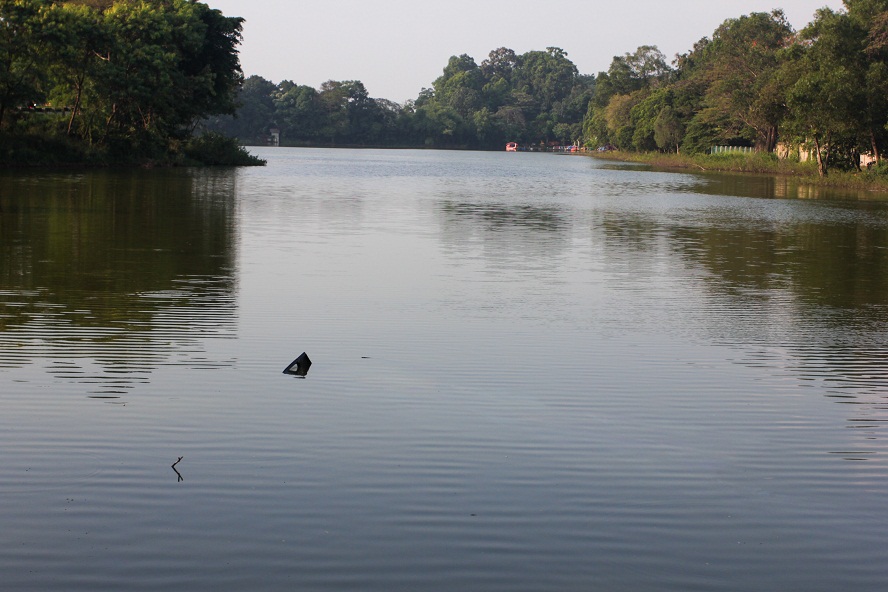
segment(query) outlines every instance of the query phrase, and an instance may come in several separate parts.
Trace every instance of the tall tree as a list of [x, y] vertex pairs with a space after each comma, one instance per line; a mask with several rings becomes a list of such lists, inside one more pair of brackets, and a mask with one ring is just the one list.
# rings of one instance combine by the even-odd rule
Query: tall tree
[[787, 68], [793, 82], [788, 91], [789, 123], [797, 138], [810, 141], [813, 145], [820, 176], [828, 175], [830, 158], [838, 146], [853, 139], [858, 129], [858, 114], [865, 104], [865, 94], [861, 84], [860, 73], [845, 57], [861, 54], [860, 39], [847, 15], [825, 8], [818, 11], [814, 22], [804, 29], [801, 36], [809, 42], [796, 48], [796, 56]]
[[584, 132], [589, 139], [599, 144], [612, 144], [622, 149], [629, 149], [643, 145], [649, 148], [653, 148], [652, 123], [658, 112], [651, 113], [646, 131], [636, 136], [631, 110], [649, 95], [650, 89], [666, 84], [673, 71], [668, 65], [664, 56], [656, 46], [645, 45], [637, 48], [635, 52], [614, 57], [607, 72], [600, 72], [594, 82], [594, 92], [591, 96], [583, 126]]
[[464, 118], [469, 118], [473, 112], [481, 107], [484, 78], [481, 70], [473, 58], [465, 54], [451, 57], [442, 75], [434, 82], [434, 90], [436, 99], [443, 104], [452, 108]]
[[514, 87], [518, 90], [533, 96], [537, 102], [538, 111], [548, 111], [557, 103], [562, 101], [568, 97], [576, 82], [578, 75], [577, 67], [568, 59], [566, 52], [560, 48], [550, 47], [543, 51], [532, 51], [521, 55], [515, 75]]
[[283, 81], [272, 92], [274, 98], [273, 103], [274, 113], [267, 116], [267, 121], [274, 121], [279, 127], [283, 138], [304, 141], [311, 141], [319, 134], [319, 126], [323, 117], [318, 91], [311, 87], [294, 83], [290, 81]]
[[776, 10], [770, 13], [756, 13], [725, 21], [715, 32], [706, 52], [704, 74], [710, 82], [705, 101], [708, 107], [734, 121], [737, 126], [727, 131], [729, 135], [745, 136], [761, 150], [771, 153], [776, 147], [779, 123], [783, 116], [784, 96], [777, 74], [780, 64], [780, 52], [792, 39], [793, 31], [782, 11]]
[[865, 70], [864, 79], [866, 109], [861, 113], [863, 133], [875, 158], [877, 163], [881, 163], [884, 147], [888, 142], [888, 0], [845, 0], [848, 17], [854, 24], [858, 33], [865, 36], [863, 41], [864, 53], [860, 67]]
[[95, 7], [81, 2], [66, 2], [55, 7], [54, 16], [60, 30], [64, 32], [64, 41], [57, 46], [52, 66], [53, 73], [56, 85], [51, 92], [51, 99], [72, 108], [65, 133], [70, 136], [75, 130], [75, 122], [80, 114], [83, 100], [96, 72], [97, 61], [96, 48], [107, 46], [108, 41], [101, 25], [101, 11], [108, 6]]

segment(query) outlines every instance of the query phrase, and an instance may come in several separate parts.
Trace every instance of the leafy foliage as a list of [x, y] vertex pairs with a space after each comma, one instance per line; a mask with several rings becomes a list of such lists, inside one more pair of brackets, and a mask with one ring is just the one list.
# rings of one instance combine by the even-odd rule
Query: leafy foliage
[[755, 147], [758, 152], [774, 153], [778, 142], [812, 152], [824, 177], [832, 164], [844, 168], [859, 168], [859, 153], [869, 152], [880, 162], [888, 138], [888, 0], [845, 0], [845, 11], [820, 10], [812, 23], [799, 33], [793, 31], [782, 12], [756, 13], [724, 21], [711, 36], [698, 41], [690, 52], [676, 57], [674, 71], [665, 66], [655, 47], [641, 46], [636, 52], [615, 57], [608, 71], [599, 74], [583, 127], [587, 142], [593, 145], [609, 144], [624, 150], [705, 152], [715, 144]]
[[756, 12], [728, 20], [670, 63], [655, 45], [646, 45], [614, 57], [607, 71], [584, 76], [558, 46], [520, 54], [506, 47], [494, 49], [480, 63], [466, 53], [450, 57], [437, 80], [404, 105], [371, 96], [360, 80], [329, 80], [316, 89], [286, 79], [278, 84], [254, 75], [243, 81], [236, 56], [241, 24], [193, 0], [85, 0], [62, 2], [43, 0], [0, 0], [3, 18], [0, 30], [0, 124], [4, 132], [16, 129], [22, 118], [13, 110], [25, 101], [50, 101], [72, 107], [58, 128], [92, 146], [153, 156], [184, 144], [196, 125], [254, 144], [265, 144], [275, 128], [285, 145], [382, 146], [501, 149], [507, 141], [536, 146], [581, 143], [637, 151], [703, 153], [715, 145], [745, 146], [769, 156], [780, 149], [811, 152], [824, 176], [830, 168], [859, 168], [859, 154], [869, 152], [880, 162], [888, 137], [888, 0], [844, 0], [844, 10], [821, 9], [803, 31], [794, 32], [782, 11]]
[[208, 133], [191, 138], [186, 144], [182, 153], [191, 161], [207, 165], [240, 166], [249, 166], [264, 165], [265, 161], [250, 154], [232, 138], [216, 133]]
[[572, 143], [582, 138], [582, 124], [594, 86], [593, 78], [580, 76], [576, 67], [561, 48], [550, 47], [543, 51], [533, 51], [520, 55], [507, 48], [494, 49], [480, 65], [469, 55], [452, 56], [431, 88], [423, 90], [416, 100], [404, 105], [370, 97], [361, 81], [327, 81], [318, 90], [286, 81], [276, 84], [256, 76], [247, 79], [239, 96], [241, 106], [236, 117], [215, 118], [206, 122], [207, 128], [236, 136], [247, 143], [264, 143], [271, 128], [280, 129], [283, 143], [293, 145], [421, 146], [451, 148], [501, 148], [509, 140], [527, 144]]
[[86, 145], [89, 151], [107, 152], [109, 160], [170, 160], [174, 152], [189, 138], [197, 122], [213, 115], [235, 112], [235, 94], [243, 80], [236, 49], [241, 39], [242, 18], [230, 18], [196, 0], [173, 0], [137, 1], [88, 0], [57, 2], [46, 0], [0, 0], [0, 133], [6, 135], [63, 134]]

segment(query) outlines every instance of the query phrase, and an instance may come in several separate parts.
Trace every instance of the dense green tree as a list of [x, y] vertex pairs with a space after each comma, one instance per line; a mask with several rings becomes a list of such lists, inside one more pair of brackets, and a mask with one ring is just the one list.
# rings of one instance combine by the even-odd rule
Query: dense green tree
[[865, 34], [863, 67], [865, 71], [865, 96], [866, 106], [865, 111], [861, 113], [863, 133], [878, 163], [888, 141], [888, 0], [845, 0], [848, 16], [855, 25], [859, 34]]
[[101, 15], [96, 8], [103, 10], [107, 7], [93, 7], [83, 3], [69, 2], [59, 6], [54, 15], [60, 30], [64, 32], [64, 38], [56, 47], [55, 55], [51, 65], [55, 85], [50, 92], [49, 100], [59, 105], [70, 106], [71, 110], [65, 132], [69, 136], [74, 132], [76, 120], [81, 111], [83, 101], [93, 83], [98, 61], [95, 48], [107, 46], [109, 42], [101, 22]]
[[604, 119], [609, 142], [622, 150], [632, 150], [635, 131], [632, 118], [632, 110], [643, 98], [643, 91], [639, 90], [629, 94], [618, 94], [613, 96], [604, 110]]
[[[659, 112], [650, 112], [650, 105], [632, 116], [632, 109], [650, 95], [651, 89], [665, 85], [674, 71], [666, 63], [665, 57], [656, 46], [640, 46], [632, 53], [614, 57], [607, 72], [600, 72], [593, 85], [594, 92], [590, 97], [583, 127], [588, 139], [595, 144], [611, 144], [622, 149], [651, 149], [655, 147], [653, 139], [653, 122]], [[635, 125], [639, 121], [643, 127], [636, 133]]]
[[359, 81], [348, 81], [344, 83], [346, 93], [346, 111], [348, 118], [348, 131], [346, 136], [348, 143], [364, 145], [372, 143], [374, 139], [374, 129], [378, 112], [376, 102], [371, 98], [364, 84]]
[[662, 126], [664, 120], [660, 118], [664, 111], [669, 110], [668, 117], [675, 118], [675, 114], [671, 107], [674, 93], [667, 87], [663, 87], [650, 91], [638, 91], [637, 96], [639, 100], [631, 109], [630, 113], [631, 125], [633, 129], [632, 136], [632, 146], [635, 150], [644, 151], [656, 150], [658, 147], [662, 149], [671, 149], [675, 144], [670, 141], [663, 147], [656, 140], [656, 130], [657, 122], [660, 121]]
[[453, 108], [464, 118], [480, 106], [483, 84], [483, 76], [479, 67], [471, 56], [465, 55], [451, 57], [442, 75], [434, 82], [434, 91], [436, 99], [443, 104]]
[[370, 106], [371, 116], [367, 143], [374, 145], [403, 145], [408, 144], [405, 140], [406, 130], [403, 122], [405, 121], [404, 108], [396, 102], [385, 99], [375, 98], [370, 100]]
[[723, 120], [732, 122], [732, 126], [722, 131], [722, 138], [743, 137], [765, 152], [772, 152], [776, 146], [779, 123], [784, 114], [784, 92], [779, 83], [778, 73], [781, 51], [791, 40], [793, 32], [782, 11], [776, 10], [771, 13], [756, 13], [725, 21], [715, 32], [711, 43], [707, 46], [700, 74], [710, 82], [704, 100], [707, 107], [724, 116]]
[[[236, 138], [245, 143], [252, 144], [263, 140], [268, 136], [269, 128], [276, 124], [276, 100], [279, 95], [279, 87], [272, 82], [254, 74], [246, 79], [236, 95], [235, 100], [237, 107], [235, 114], [226, 114], [208, 117], [202, 123], [204, 128]], [[281, 87], [285, 87], [288, 81], [281, 83]], [[286, 115], [281, 118], [285, 119]]]
[[230, 135], [252, 142], [259, 138], [267, 135], [270, 127], [275, 123], [277, 106], [275, 100], [277, 87], [270, 81], [255, 75], [246, 79], [239, 92], [237, 99], [240, 106], [237, 112], [237, 117], [234, 123], [234, 129], [226, 130]]
[[599, 107], [605, 107], [614, 95], [627, 95], [633, 92], [664, 82], [666, 78], [671, 72], [665, 57], [656, 46], [640, 46], [632, 53], [614, 57], [607, 72], [598, 74], [594, 104]]
[[218, 10], [211, 8], [206, 4], [191, 0], [181, 7], [183, 11], [194, 11], [183, 16], [188, 19], [187, 24], [194, 28], [194, 41], [180, 44], [181, 52], [180, 68], [185, 86], [179, 89], [180, 99], [187, 102], [192, 112], [183, 114], [191, 123], [207, 113], [233, 113], [236, 107], [235, 95], [244, 80], [239, 61], [238, 47], [242, 39], [243, 18], [226, 17]]
[[661, 109], [654, 123], [654, 139], [658, 147], [662, 150], [680, 152], [680, 147], [684, 134], [684, 127], [680, 119], [673, 108], [668, 105]]
[[[594, 78], [580, 76], [565, 52], [558, 48], [518, 55], [509, 48], [497, 48], [480, 65], [469, 55], [452, 56], [431, 88], [424, 88], [415, 100], [403, 105], [371, 97], [361, 81], [327, 81], [318, 91], [286, 80], [278, 85], [252, 77], [246, 81], [239, 97], [241, 104], [237, 118], [217, 118], [206, 122], [207, 128], [235, 135], [246, 142], [259, 141], [273, 123], [280, 127], [284, 144], [367, 145], [413, 145], [453, 148], [500, 148], [508, 141], [538, 144], [554, 141], [575, 142], [582, 139], [582, 123], [595, 83]], [[256, 123], [245, 127], [238, 122], [255, 119]]]
[[9, 110], [41, 98], [42, 49], [47, 47], [52, 40], [44, 37], [44, 32], [54, 32], [55, 26], [47, 31], [44, 26], [49, 19], [50, 5], [46, 2], [39, 0], [0, 0], [0, 126], [2, 126]]
[[[242, 23], [194, 0], [0, 0], [0, 149], [9, 152], [7, 138], [23, 133], [65, 135], [110, 153], [162, 156], [186, 143], [199, 121], [207, 129], [222, 131], [245, 142], [264, 142], [271, 127], [279, 127], [285, 144], [420, 146], [456, 148], [500, 148], [507, 141], [538, 145], [584, 141], [592, 145], [612, 144], [622, 149], [701, 152], [716, 144], [755, 146], [760, 151], [772, 151], [778, 141], [812, 146], [823, 175], [833, 166], [854, 166], [860, 152], [870, 151], [880, 160], [888, 138], [888, 0], [844, 0], [844, 11], [822, 10], [799, 35], [793, 32], [781, 10], [728, 19], [670, 65], [656, 46], [646, 45], [614, 58], [606, 72], [584, 77], [560, 47], [518, 54], [505, 46], [492, 50], [480, 65], [468, 54], [451, 57], [433, 84], [404, 106], [371, 96], [360, 80], [327, 81], [318, 89], [285, 80], [278, 85], [255, 75], [244, 81], [237, 55]], [[29, 117], [26, 107], [35, 103], [71, 108], [67, 114], [50, 117]]]
[[347, 84], [339, 81], [329, 80], [321, 85], [319, 96], [319, 103], [324, 116], [321, 123], [320, 132], [333, 145], [342, 140], [347, 133], [349, 124], [348, 103], [348, 97], [349, 89]]
[[509, 48], [494, 49], [480, 66], [468, 55], [451, 57], [441, 76], [435, 81], [433, 90], [423, 92], [415, 103], [416, 111], [411, 118], [424, 145], [442, 146], [497, 147], [510, 140], [528, 143], [544, 143], [559, 136], [560, 141], [572, 136], [575, 141], [581, 134], [581, 125], [594, 81], [586, 77], [580, 77], [576, 68], [561, 48], [550, 47], [543, 51], [532, 51], [519, 56]]
[[111, 7], [116, 0], [67, 0], [62, 4], [73, 6], [83, 6], [91, 8], [101, 12]]
[[514, 88], [535, 98], [537, 111], [547, 111], [570, 95], [578, 76], [578, 71], [576, 67], [567, 57], [567, 53], [560, 48], [550, 47], [543, 51], [531, 51], [521, 56], [515, 73]]
[[[320, 134], [319, 125], [322, 120], [322, 113], [320, 97], [318, 91], [312, 87], [296, 84], [290, 81], [283, 81], [276, 88], [270, 83], [273, 89], [268, 92], [274, 97], [273, 104], [273, 109], [264, 114], [265, 128], [270, 127], [269, 122], [274, 121], [278, 126], [284, 139], [290, 138], [308, 141], [315, 139]], [[266, 130], [264, 128], [261, 135], [264, 135]]]
[[522, 140], [526, 138], [528, 133], [527, 122], [524, 112], [519, 105], [504, 105], [499, 108], [494, 116], [497, 127], [500, 131], [500, 142], [505, 139]]
[[251, 76], [245, 81], [237, 99], [240, 104], [236, 116], [211, 118], [203, 122], [207, 129], [234, 136], [247, 143], [265, 143], [271, 127], [280, 128], [282, 144], [289, 145], [327, 144], [332, 145], [398, 145], [411, 143], [412, 132], [408, 125], [415, 115], [415, 107], [403, 108], [392, 101], [370, 98], [365, 86], [359, 81], [327, 81], [318, 89], [286, 80], [277, 85], [261, 77]]
[[513, 73], [518, 64], [518, 57], [512, 49], [501, 47], [490, 52], [487, 59], [482, 62], [481, 67], [482, 73], [486, 80], [493, 81], [498, 79], [502, 79], [509, 83], [511, 82]]
[[862, 36], [848, 15], [825, 8], [818, 11], [815, 20], [802, 33], [808, 44], [797, 47], [793, 59], [785, 69], [791, 82], [787, 97], [789, 111], [788, 124], [798, 140], [812, 142], [820, 176], [827, 176], [831, 157], [841, 147], [855, 144], [860, 130], [860, 114], [866, 110], [866, 91], [859, 62], [863, 53]]
[[189, 139], [197, 122], [208, 116], [235, 111], [235, 95], [243, 80], [236, 49], [241, 39], [242, 18], [230, 18], [196, 0], [117, 1], [101, 0], [59, 1], [45, 0], [0, 0], [0, 130], [5, 129], [5, 117], [11, 108], [18, 110], [30, 103], [49, 103], [71, 109], [61, 126], [61, 118], [31, 118], [29, 125], [41, 135], [60, 133], [75, 136], [100, 149], [112, 148], [114, 153], [164, 158]]
[[102, 92], [92, 96], [93, 106], [105, 119], [99, 142], [124, 140], [148, 146], [162, 143], [167, 137], [178, 137], [190, 132], [192, 126], [201, 116], [234, 111], [233, 93], [242, 81], [236, 47], [240, 39], [241, 19], [225, 17], [203, 4], [184, 0], [167, 0], [161, 3], [138, 3], [118, 2], [103, 12], [103, 27], [108, 33], [108, 43], [99, 50], [100, 61], [95, 77]]

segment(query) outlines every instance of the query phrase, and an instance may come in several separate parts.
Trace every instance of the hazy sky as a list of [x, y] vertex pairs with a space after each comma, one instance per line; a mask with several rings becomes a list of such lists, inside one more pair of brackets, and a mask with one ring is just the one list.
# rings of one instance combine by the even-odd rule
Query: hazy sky
[[600, 0], [442, 0], [434, 2], [414, 0], [204, 0], [227, 15], [246, 18], [240, 62], [246, 75], [258, 74], [276, 83], [286, 79], [315, 87], [327, 80], [362, 80], [372, 97], [403, 101], [416, 98], [422, 87], [430, 87], [452, 55], [467, 53], [480, 64], [492, 49], [505, 46], [519, 53], [554, 46], [564, 49], [583, 75], [606, 70], [614, 56], [633, 51], [640, 45], [656, 45], [670, 59], [689, 50], [698, 39], [710, 35], [725, 19], [781, 7], [796, 30], [809, 23], [818, 7], [842, 8], [841, 0]]

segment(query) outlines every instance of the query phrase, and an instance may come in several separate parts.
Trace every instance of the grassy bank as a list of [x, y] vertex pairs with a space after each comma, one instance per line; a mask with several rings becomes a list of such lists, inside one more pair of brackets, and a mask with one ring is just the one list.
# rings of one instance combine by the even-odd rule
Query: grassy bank
[[888, 193], [888, 163], [883, 163], [881, 167], [869, 170], [848, 172], [837, 170], [831, 170], [826, 178], [818, 175], [816, 163], [810, 162], [802, 163], [778, 158], [772, 154], [755, 153], [749, 154], [706, 154], [692, 155], [609, 151], [587, 153], [594, 157], [611, 160], [640, 163], [663, 169], [684, 169], [707, 171], [763, 174], [782, 175], [796, 177], [806, 183], [827, 187], [846, 188]]

